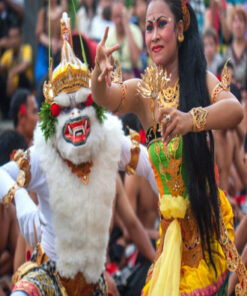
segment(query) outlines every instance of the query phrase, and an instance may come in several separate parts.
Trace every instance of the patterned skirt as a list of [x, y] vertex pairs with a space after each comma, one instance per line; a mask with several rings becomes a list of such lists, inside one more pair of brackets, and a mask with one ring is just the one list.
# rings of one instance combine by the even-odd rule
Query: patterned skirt
[[80, 273], [77, 274], [74, 279], [67, 279], [60, 276], [56, 271], [56, 266], [55, 262], [49, 259], [45, 254], [40, 244], [38, 244], [32, 256], [31, 261], [25, 262], [17, 271], [13, 277], [13, 281], [14, 287], [12, 291], [22, 291], [31, 296], [52, 296], [50, 295], [59, 296], [107, 296], [107, 291], [106, 282], [103, 273], [96, 284], [87, 284], [82, 274]]

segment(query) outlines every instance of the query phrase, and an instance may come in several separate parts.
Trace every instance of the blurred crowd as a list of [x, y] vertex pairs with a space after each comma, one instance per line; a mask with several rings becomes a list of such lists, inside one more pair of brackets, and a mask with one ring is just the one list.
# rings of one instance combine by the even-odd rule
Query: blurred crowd
[[[145, 46], [145, 16], [148, 0], [74, 0], [74, 6], [72, 0], [50, 0], [50, 7], [47, 0], [0, 0], [0, 163], [2, 165], [11, 159], [12, 150], [25, 149], [32, 145], [33, 131], [39, 119], [38, 112], [44, 98], [42, 89], [44, 81], [48, 79], [49, 55], [53, 58], [54, 67], [60, 63], [60, 21], [63, 11], [69, 11], [73, 30], [73, 43], [75, 54], [83, 60], [79, 35], [82, 37], [88, 64], [93, 69], [97, 43], [102, 39], [106, 27], [110, 26], [109, 35], [106, 43], [108, 47], [119, 44], [119, 50], [113, 54], [113, 58], [118, 61], [123, 72], [123, 79], [139, 77], [150, 62]], [[235, 128], [230, 130], [214, 131], [216, 172], [219, 187], [225, 191], [233, 208], [235, 218], [236, 236], [235, 244], [247, 265], [247, 190], [247, 43], [247, 0], [189, 0], [196, 13], [198, 26], [205, 52], [208, 69], [220, 79], [224, 64], [230, 58], [228, 68], [232, 78], [231, 91], [242, 104], [245, 115], [241, 123]], [[106, 269], [113, 279], [110, 289], [113, 295], [140, 295], [152, 257], [146, 258], [135, 232], [136, 223], [142, 224], [154, 246], [159, 237], [158, 226], [158, 212], [157, 199], [148, 182], [142, 177], [126, 175], [121, 175], [117, 181], [117, 193], [109, 243]], [[0, 296], [9, 295], [11, 288], [11, 277], [21, 264], [30, 258], [32, 247], [27, 245], [19, 230], [14, 205], [6, 209], [0, 203]], [[126, 134], [129, 127], [140, 133], [142, 142], [145, 146], [145, 134], [140, 123], [134, 114], [128, 114], [121, 117]], [[229, 281], [229, 295], [233, 295], [237, 279], [233, 273]], [[13, 130], [2, 130], [1, 124], [6, 120], [13, 123]], [[37, 197], [33, 195], [33, 198], [37, 204]]]

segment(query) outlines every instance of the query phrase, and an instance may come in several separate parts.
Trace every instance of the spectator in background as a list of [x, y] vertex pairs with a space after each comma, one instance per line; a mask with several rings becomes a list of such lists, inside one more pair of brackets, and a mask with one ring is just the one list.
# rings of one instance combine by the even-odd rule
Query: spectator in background
[[23, 18], [24, 14], [24, 0], [5, 0], [6, 4], [7, 4], [9, 9], [13, 11], [18, 19], [20, 25], [21, 22], [22, 23]]
[[247, 78], [247, 44], [245, 36], [247, 25], [247, 15], [244, 9], [240, 6], [235, 6], [232, 16], [232, 25], [233, 41], [231, 45], [227, 49], [224, 58], [226, 60], [230, 58], [233, 65], [234, 75], [235, 80], [238, 86], [241, 90], [242, 99], [246, 100]]
[[213, 28], [209, 28], [204, 31], [202, 39], [203, 39], [204, 50], [207, 62], [207, 69], [215, 75], [217, 75], [217, 70], [220, 65], [221, 65], [222, 61], [222, 57], [221, 55], [217, 53], [217, 36]]
[[89, 38], [97, 42], [99, 42], [103, 37], [106, 26], [113, 27], [113, 23], [111, 20], [111, 0], [102, 0], [99, 2], [95, 0], [86, 0], [81, 2], [81, 6], [76, 16], [76, 28], [80, 32], [84, 34]]
[[80, 7], [77, 13], [76, 18], [76, 28], [79, 32], [84, 34], [91, 39], [93, 39], [93, 37], [94, 33], [92, 29], [93, 27], [93, 23], [97, 14], [97, 0], [81, 0], [80, 3]]
[[112, 7], [112, 20], [114, 24], [114, 28], [112, 30], [109, 34], [106, 43], [106, 47], [111, 47], [118, 43], [119, 45], [119, 49], [113, 53], [113, 58], [119, 61], [120, 66], [123, 72], [123, 79], [125, 80], [139, 75], [142, 68], [140, 56], [143, 46], [143, 40], [141, 30], [135, 25], [130, 23], [128, 13], [123, 1], [121, 0], [114, 0]]
[[217, 37], [217, 43], [220, 47], [220, 51], [222, 54], [223, 50], [223, 43], [226, 44], [230, 43], [231, 37], [231, 33], [229, 28], [228, 19], [229, 14], [226, 0], [210, 0], [210, 5], [207, 9], [205, 14], [204, 29], [205, 30], [210, 27], [213, 27], [216, 33]]
[[32, 50], [31, 46], [27, 44], [21, 46], [22, 38], [20, 27], [16, 26], [12, 26], [9, 30], [8, 34], [9, 42], [11, 48], [5, 51], [0, 61], [0, 71], [1, 87], [0, 89], [1, 105], [3, 116], [7, 117], [9, 106], [9, 102], [11, 97], [17, 88], [20, 87], [31, 88], [33, 80], [32, 65]]
[[148, 57], [145, 43], [145, 39], [146, 21], [146, 14], [147, 4], [147, 0], [135, 0], [133, 4], [133, 16], [131, 20], [134, 24], [138, 25], [142, 33], [143, 41], [143, 49], [141, 53], [142, 69], [144, 70], [148, 65], [147, 57]]
[[39, 118], [38, 115], [38, 109], [36, 101], [34, 96], [26, 89], [18, 89], [14, 95], [11, 102], [10, 111], [11, 116], [13, 120], [15, 129], [21, 134], [22, 134], [27, 142], [28, 146], [32, 145], [33, 136], [33, 132], [37, 122]]
[[[49, 63], [48, 58], [49, 38], [48, 33], [49, 29], [48, 14], [48, 6], [46, 0], [46, 5], [39, 10], [38, 17], [36, 27], [36, 36], [39, 44], [37, 56], [35, 66], [35, 79], [37, 86], [42, 78], [48, 71], [48, 65]], [[55, 64], [58, 64], [60, 61], [60, 50], [61, 46], [60, 37], [60, 19], [64, 11], [67, 11], [67, 0], [62, 0], [60, 4], [58, 0], [50, 0], [50, 12], [49, 12], [51, 31], [50, 41], [51, 47], [51, 53]]]
[[13, 1], [11, 0], [0, 0], [0, 57], [6, 49], [10, 47], [8, 39], [8, 31], [10, 27], [15, 26], [20, 26], [23, 18], [23, 7], [21, 3], [14, 3], [17, 2], [23, 2], [22, 0], [18, 1], [18, 0]]

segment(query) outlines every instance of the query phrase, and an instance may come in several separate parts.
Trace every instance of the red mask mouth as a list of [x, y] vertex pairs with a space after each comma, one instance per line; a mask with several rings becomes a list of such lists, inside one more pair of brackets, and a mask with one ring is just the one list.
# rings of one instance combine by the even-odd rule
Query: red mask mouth
[[85, 116], [83, 117], [79, 116], [81, 117], [74, 118], [76, 119], [66, 121], [66, 122], [63, 129], [63, 136], [66, 142], [72, 143], [74, 146], [78, 146], [84, 144], [86, 141], [89, 135], [90, 131], [90, 122], [89, 118]]

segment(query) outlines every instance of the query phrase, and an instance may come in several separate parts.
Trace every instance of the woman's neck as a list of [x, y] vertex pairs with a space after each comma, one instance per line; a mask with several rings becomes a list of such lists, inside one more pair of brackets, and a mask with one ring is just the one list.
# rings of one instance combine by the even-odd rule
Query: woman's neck
[[179, 77], [179, 71], [178, 58], [175, 59], [175, 60], [170, 63], [170, 64], [165, 66], [164, 69], [167, 73], [167, 76], [170, 77], [170, 81], [169, 81], [168, 85], [173, 86], [175, 84]]

